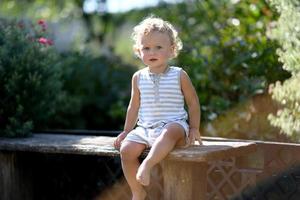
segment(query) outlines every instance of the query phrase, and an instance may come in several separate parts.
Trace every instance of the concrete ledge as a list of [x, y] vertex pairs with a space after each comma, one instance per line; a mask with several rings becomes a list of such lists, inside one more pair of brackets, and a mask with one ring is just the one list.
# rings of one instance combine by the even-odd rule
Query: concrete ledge
[[[113, 147], [113, 142], [116, 137], [100, 136], [74, 135], [59, 134], [33, 134], [33, 136], [26, 138], [0, 138], [0, 151], [24, 151], [29, 152], [52, 153], [77, 154], [88, 155], [111, 156], [119, 156], [119, 151]], [[194, 145], [187, 148], [178, 148], [172, 151], [167, 158], [167, 159], [184, 161], [199, 162], [221, 159], [228, 156], [239, 156], [256, 151], [256, 145], [254, 142], [236, 141], [225, 141], [227, 140], [220, 141], [204, 140], [202, 145]], [[147, 151], [143, 154], [146, 155]]]

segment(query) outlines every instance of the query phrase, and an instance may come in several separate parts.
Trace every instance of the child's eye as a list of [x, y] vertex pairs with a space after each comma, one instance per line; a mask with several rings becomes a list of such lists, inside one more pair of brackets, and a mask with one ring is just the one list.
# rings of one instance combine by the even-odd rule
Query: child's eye
[[149, 50], [151, 48], [147, 47], [143, 47], [142, 50]]

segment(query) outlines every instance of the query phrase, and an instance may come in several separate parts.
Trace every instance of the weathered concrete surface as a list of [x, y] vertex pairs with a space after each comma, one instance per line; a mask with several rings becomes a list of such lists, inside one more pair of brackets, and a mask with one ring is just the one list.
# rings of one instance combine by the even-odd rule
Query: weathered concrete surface
[[[69, 135], [59, 134], [35, 134], [31, 137], [27, 138], [0, 138], [0, 150], [11, 151], [39, 152], [44, 153], [56, 153], [92, 155], [107, 156], [118, 156], [120, 152], [113, 147], [113, 142], [116, 137], [98, 136]], [[217, 158], [223, 158], [230, 154], [230, 156], [239, 156], [255, 151], [257, 145], [253, 142], [231, 141], [203, 141], [203, 145], [194, 145], [187, 148], [179, 148], [172, 151], [167, 158], [173, 160], [200, 162], [219, 159]]]

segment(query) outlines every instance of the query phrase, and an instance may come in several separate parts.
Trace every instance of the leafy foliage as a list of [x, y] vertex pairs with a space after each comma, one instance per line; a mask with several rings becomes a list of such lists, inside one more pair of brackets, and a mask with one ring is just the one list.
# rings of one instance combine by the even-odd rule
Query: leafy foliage
[[[55, 112], [57, 105], [63, 97], [63, 93], [61, 89], [62, 85], [60, 78], [60, 69], [57, 64], [57, 55], [52, 47], [52, 41], [45, 37], [46, 25], [44, 21], [39, 21], [39, 25], [27, 24], [22, 22], [8, 21], [1, 19], [0, 22], [0, 97], [0, 136], [9, 136], [9, 137], [29, 135], [33, 127], [38, 128], [45, 127], [47, 121]], [[28, 28], [29, 25], [34, 28]]]
[[277, 82], [271, 89], [272, 97], [283, 107], [274, 115], [270, 115], [269, 117], [271, 124], [281, 129], [281, 131], [299, 140], [300, 140], [299, 132], [300, 134], [300, 92], [299, 88], [300, 80], [300, 28], [299, 24], [300, 18], [300, 14], [299, 10], [300, 6], [300, 2], [295, 0], [280, 1], [278, 0], [270, 0], [271, 5], [273, 5], [279, 13], [280, 15], [276, 23], [269, 33], [270, 37], [277, 40], [281, 46], [278, 50], [279, 59], [283, 64], [284, 69], [291, 73], [291, 77], [287, 80], [283, 82]]
[[48, 122], [51, 128], [59, 129], [63, 128], [74, 129], [93, 129], [112, 130], [121, 129], [124, 121], [123, 119], [126, 113], [126, 110], [130, 95], [130, 83], [132, 75], [136, 69], [132, 65], [124, 64], [117, 56], [105, 57], [107, 56], [93, 57], [90, 55], [82, 53], [68, 53], [61, 56], [61, 64], [63, 67], [63, 88], [67, 94], [67, 98], [63, 105], [59, 109], [55, 118]]
[[36, 0], [25, 1], [11, 0], [2, 0], [0, 6], [0, 16], [2, 17], [6, 16], [10, 17], [19, 18], [19, 17], [36, 20], [40, 19], [55, 20], [70, 18], [78, 18], [82, 14], [81, 7], [84, 1], [78, 0], [61, 1], [59, 0], [46, 1]]

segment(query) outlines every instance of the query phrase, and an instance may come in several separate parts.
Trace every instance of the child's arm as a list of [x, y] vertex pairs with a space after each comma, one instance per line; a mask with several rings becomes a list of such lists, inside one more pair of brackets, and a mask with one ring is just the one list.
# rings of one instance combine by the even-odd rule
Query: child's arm
[[186, 72], [182, 70], [181, 73], [180, 79], [181, 83], [181, 87], [186, 103], [188, 107], [189, 121], [190, 130], [189, 133], [190, 144], [194, 144], [195, 140], [196, 140], [201, 144], [202, 144], [201, 137], [199, 129], [200, 125], [200, 114], [201, 116], [200, 110], [200, 106], [197, 94], [193, 85], [189, 77]]
[[138, 73], [135, 73], [132, 78], [131, 97], [127, 110], [126, 118], [125, 122], [124, 129], [118, 136], [114, 142], [114, 145], [116, 149], [119, 149], [122, 141], [123, 141], [126, 136], [135, 126], [137, 120], [138, 112], [140, 104], [140, 95], [139, 90], [137, 86], [137, 83]]

